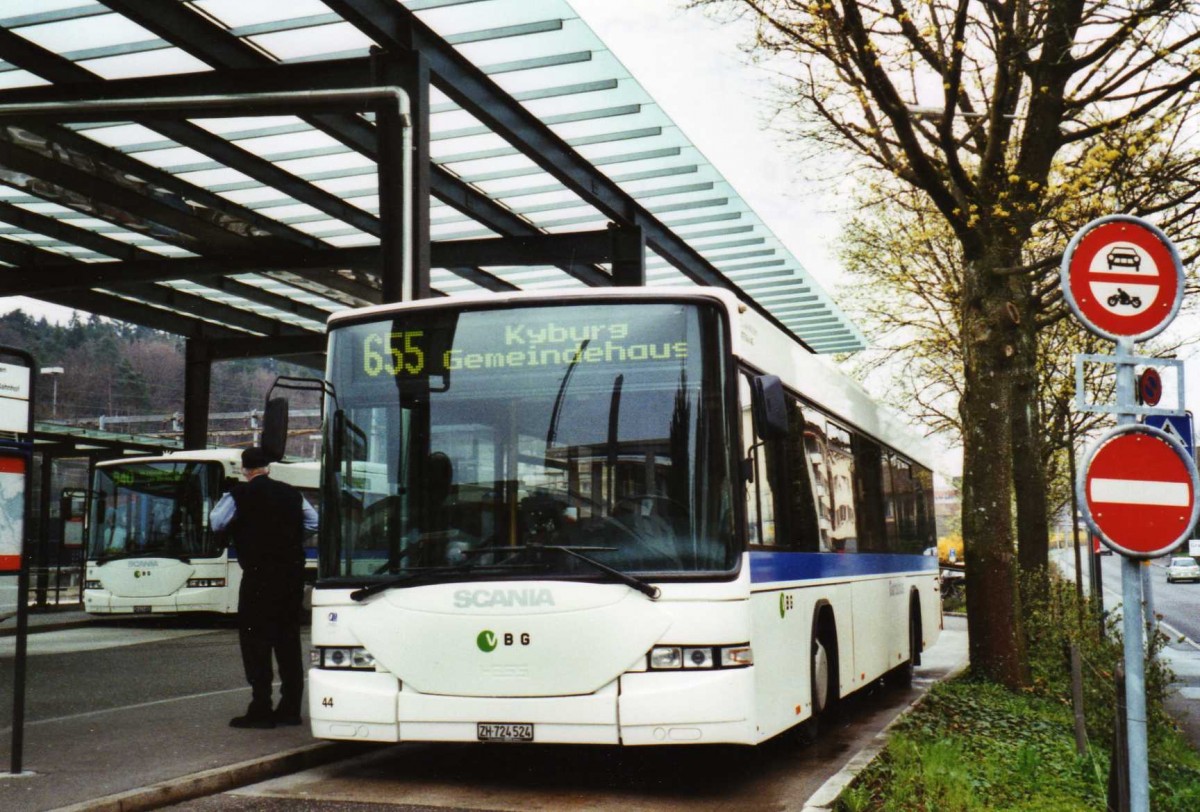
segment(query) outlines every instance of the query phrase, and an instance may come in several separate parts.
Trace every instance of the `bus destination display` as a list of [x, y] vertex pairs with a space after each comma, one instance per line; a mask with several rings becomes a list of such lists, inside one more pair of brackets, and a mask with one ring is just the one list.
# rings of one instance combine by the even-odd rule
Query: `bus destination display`
[[552, 318], [511, 320], [511, 311], [506, 319], [471, 319], [470, 328], [457, 334], [454, 326], [430, 325], [417, 329], [386, 329], [396, 325], [381, 324], [360, 335], [360, 373], [368, 378], [390, 377], [412, 379], [462, 370], [498, 370], [546, 366], [585, 365], [686, 360], [690, 347], [677, 328], [673, 336], [665, 334], [664, 325], [626, 320], [564, 319], [560, 310]]

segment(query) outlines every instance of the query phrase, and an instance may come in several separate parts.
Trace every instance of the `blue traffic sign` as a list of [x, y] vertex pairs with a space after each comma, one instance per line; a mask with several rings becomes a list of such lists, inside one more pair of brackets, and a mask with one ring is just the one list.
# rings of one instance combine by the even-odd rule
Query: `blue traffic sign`
[[1161, 430], [1179, 441], [1188, 451], [1195, 460], [1196, 452], [1194, 438], [1193, 416], [1190, 411], [1182, 414], [1166, 415], [1145, 415], [1144, 424]]

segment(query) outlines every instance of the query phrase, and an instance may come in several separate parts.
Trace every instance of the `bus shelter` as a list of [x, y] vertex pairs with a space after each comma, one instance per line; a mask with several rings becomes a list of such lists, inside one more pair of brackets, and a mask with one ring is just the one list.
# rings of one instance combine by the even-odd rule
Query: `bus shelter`
[[[0, 296], [24, 296], [184, 337], [186, 367], [180, 446], [202, 448], [208, 436], [211, 364], [228, 358], [273, 357], [322, 368], [325, 318], [347, 308], [411, 298], [526, 289], [616, 285], [725, 286], [818, 354], [863, 349], [863, 334], [565, 0], [294, 0], [288, 3], [247, 3], [234, 0], [52, 0], [0, 8], [0, 124]], [[111, 446], [58, 428], [39, 429], [44, 461], [142, 448], [129, 436]], [[63, 519], [53, 492], [69, 488], [43, 475], [39, 550], [49, 551], [49, 526]]]

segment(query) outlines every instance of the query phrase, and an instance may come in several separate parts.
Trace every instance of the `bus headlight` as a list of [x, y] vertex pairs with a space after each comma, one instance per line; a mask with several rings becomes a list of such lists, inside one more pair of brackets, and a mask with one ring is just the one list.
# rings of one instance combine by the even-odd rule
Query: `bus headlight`
[[662, 646], [652, 648], [649, 661], [649, 668], [653, 670], [658, 669], [677, 669], [682, 667], [682, 651], [681, 647]]
[[375, 670], [375, 657], [363, 647], [316, 647], [310, 651], [310, 662], [313, 667], [325, 669], [370, 670]]
[[186, 588], [207, 588], [220, 587], [222, 588], [226, 586], [226, 578], [189, 578], [186, 583]]
[[747, 667], [753, 664], [752, 648], [747, 644], [720, 646], [656, 646], [651, 649], [648, 662], [649, 670], [706, 669]]
[[101, 582], [98, 580], [85, 580], [84, 585], [84, 590], [98, 590], [102, 588]]

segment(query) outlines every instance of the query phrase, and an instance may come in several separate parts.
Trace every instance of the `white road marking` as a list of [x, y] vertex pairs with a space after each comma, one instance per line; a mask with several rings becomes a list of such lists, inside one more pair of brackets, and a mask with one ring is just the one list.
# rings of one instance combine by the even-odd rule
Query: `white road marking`
[[[89, 626], [28, 635], [26, 653], [30, 656], [71, 653], [149, 643], [213, 633], [213, 629], [174, 630], [170, 629], [140, 629], [128, 627], [108, 627]], [[0, 657], [11, 657], [15, 655], [16, 636], [0, 637]]]
[[[187, 701], [250, 691], [249, 685], [238, 688], [207, 692], [134, 704], [89, 711], [63, 716], [24, 722], [26, 727], [50, 724], [114, 713], [123, 713], [133, 710], [146, 708], [170, 703]], [[11, 726], [0, 728], [0, 733], [11, 731]], [[277, 688], [279, 684], [277, 680], [273, 685]]]
[[1171, 507], [1186, 507], [1190, 505], [1190, 490], [1189, 483], [1122, 479], [1094, 478], [1090, 480], [1089, 491], [1092, 502], [1098, 502]]

